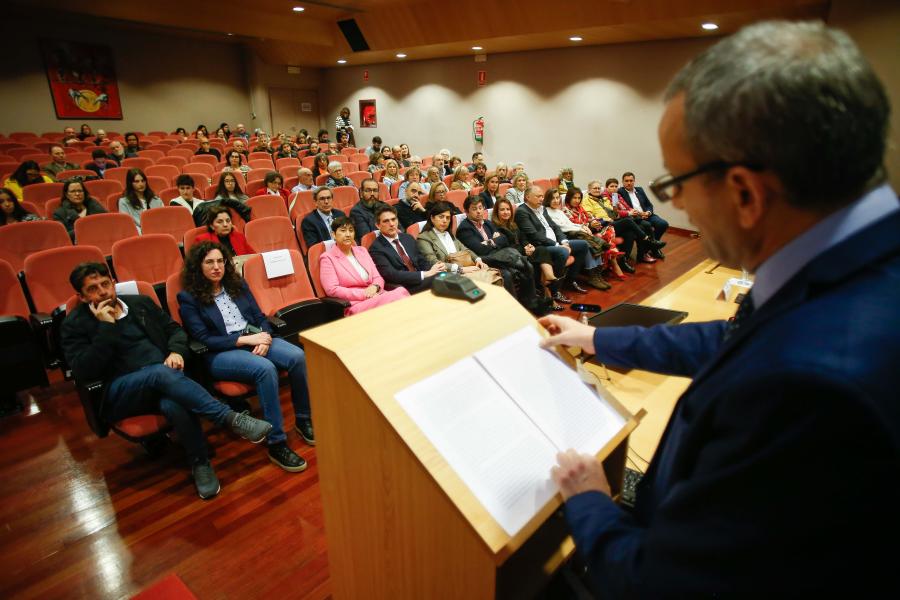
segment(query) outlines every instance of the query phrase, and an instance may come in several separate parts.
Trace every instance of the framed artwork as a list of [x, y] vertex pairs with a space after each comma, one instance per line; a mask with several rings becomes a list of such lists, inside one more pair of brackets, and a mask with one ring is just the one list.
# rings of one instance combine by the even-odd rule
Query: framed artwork
[[368, 99], [366, 100], [359, 100], [360, 126], [364, 128], [377, 128], [377, 118], [376, 101], [373, 99]]
[[110, 48], [107, 46], [59, 40], [41, 39], [40, 44], [57, 118], [62, 119], [122, 119], [121, 102]]

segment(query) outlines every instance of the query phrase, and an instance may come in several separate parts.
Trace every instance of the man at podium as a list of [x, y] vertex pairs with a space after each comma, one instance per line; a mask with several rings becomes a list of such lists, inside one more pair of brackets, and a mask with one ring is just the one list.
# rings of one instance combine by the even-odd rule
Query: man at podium
[[541, 320], [552, 335], [544, 344], [581, 346], [607, 364], [691, 377], [638, 490], [633, 514], [613, 503], [602, 466], [592, 457], [562, 452], [552, 474], [566, 500], [566, 515], [577, 546], [602, 597], [813, 596], [850, 591], [856, 597], [871, 589], [888, 598], [900, 594], [894, 554], [900, 527], [900, 405], [895, 379], [900, 356], [900, 204], [883, 171], [890, 107], [883, 85], [847, 35], [818, 23], [769, 22], [752, 25], [723, 40], [690, 62], [671, 82], [658, 136], [669, 173], [650, 184], [657, 198], [684, 210], [699, 230], [709, 255], [723, 264], [756, 272], [755, 284], [731, 322], [596, 329], [554, 315]]

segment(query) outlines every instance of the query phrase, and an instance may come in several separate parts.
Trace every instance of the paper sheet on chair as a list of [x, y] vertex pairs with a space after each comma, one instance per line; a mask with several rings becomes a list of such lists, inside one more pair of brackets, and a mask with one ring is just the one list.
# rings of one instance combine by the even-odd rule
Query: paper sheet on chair
[[262, 255], [266, 272], [267, 278], [270, 279], [287, 275], [293, 274], [294, 270], [289, 251], [287, 250], [274, 250], [276, 251], [263, 252]]
[[532, 327], [526, 327], [396, 394], [396, 399], [492, 516], [509, 535], [516, 534], [557, 491], [549, 476], [557, 451], [573, 448], [581, 452], [595, 454], [623, 427], [624, 419], [553, 354], [538, 347], [539, 335]]

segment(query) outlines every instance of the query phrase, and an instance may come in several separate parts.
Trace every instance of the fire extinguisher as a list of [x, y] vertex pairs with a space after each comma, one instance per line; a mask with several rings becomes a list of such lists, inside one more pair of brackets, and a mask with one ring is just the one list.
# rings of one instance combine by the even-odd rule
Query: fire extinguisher
[[473, 133], [475, 142], [483, 143], [484, 139], [484, 127], [485, 123], [484, 118], [480, 116], [473, 123]]

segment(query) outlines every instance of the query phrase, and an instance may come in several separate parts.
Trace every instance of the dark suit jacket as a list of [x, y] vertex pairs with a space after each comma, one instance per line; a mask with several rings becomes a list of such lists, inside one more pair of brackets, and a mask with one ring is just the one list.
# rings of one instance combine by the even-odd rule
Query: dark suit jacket
[[352, 207], [349, 215], [353, 223], [355, 232], [356, 241], [359, 243], [365, 234], [375, 230], [375, 211], [384, 203], [380, 201], [376, 200], [371, 209], [365, 206], [361, 199]]
[[852, 590], [852, 596], [867, 597], [857, 588], [881, 586], [878, 595], [897, 598], [900, 579], [896, 575], [895, 548], [900, 526], [900, 404], [896, 375], [900, 357], [900, 214], [895, 213], [814, 259], [750, 317], [725, 343], [721, 342], [725, 322], [697, 323], [670, 327], [597, 329], [594, 338], [598, 358], [604, 363], [693, 377], [691, 385], [680, 398], [655, 457], [638, 488], [634, 514], [627, 514], [599, 491], [576, 495], [567, 502], [566, 510], [577, 547], [588, 556], [591, 571], [609, 597], [670, 597], [747, 596], [822, 597]]
[[[61, 343], [66, 360], [72, 368], [75, 379], [85, 382], [100, 380], [109, 381], [122, 374], [114, 371], [118, 334], [116, 324], [101, 322], [93, 315], [86, 304], [81, 303], [65, 318], [61, 330]], [[183, 329], [164, 312], [150, 299], [143, 296], [124, 295], [119, 298], [128, 306], [129, 314], [135, 316], [137, 322], [145, 332], [150, 341], [166, 355], [175, 352], [186, 358], [189, 352], [187, 336]]]
[[516, 208], [514, 218], [519, 229], [523, 244], [531, 243], [535, 246], [553, 246], [561, 242], [567, 238], [564, 233], [547, 213], [545, 208], [542, 208], [544, 218], [548, 223], [556, 235], [556, 241], [547, 238], [544, 226], [530, 208], [524, 204]]
[[479, 197], [482, 201], [483, 206], [485, 210], [493, 208], [494, 204], [494, 200], [492, 198], [490, 194], [487, 190], [483, 190], [479, 195]]
[[[330, 230], [327, 227], [323, 219], [319, 216], [318, 211], [314, 210], [305, 216], [301, 223], [301, 231], [308, 248], [316, 243], [332, 239]], [[332, 208], [332, 212], [333, 218], [342, 217], [346, 217], [346, 214], [339, 210]]]
[[[184, 290], [178, 293], [179, 311], [185, 328], [191, 337], [207, 346], [210, 352], [220, 352], [235, 349], [240, 333], [227, 334], [224, 320], [215, 302], [208, 304], [203, 304], [188, 291]], [[244, 283], [241, 293], [234, 301], [244, 318], [248, 323], [260, 328], [267, 332], [271, 333], [272, 329], [267, 319], [258, 306], [246, 283]]]
[[462, 220], [457, 229], [456, 236], [459, 241], [469, 249], [480, 256], [486, 256], [497, 249], [510, 246], [509, 241], [503, 233], [494, 240], [493, 234], [498, 231], [495, 225], [489, 221], [483, 221], [485, 231], [494, 242], [494, 246], [484, 244], [482, 237], [470, 220], [467, 218]]
[[429, 287], [434, 277], [427, 277], [423, 280], [420, 273], [429, 270], [432, 265], [419, 253], [414, 237], [404, 232], [400, 232], [398, 238], [417, 271], [408, 271], [397, 252], [383, 236], [377, 236], [370, 248], [369, 252], [379, 272], [386, 282], [395, 286], [402, 286], [411, 291], [417, 291]]
[[[643, 210], [653, 213], [655, 212], [652, 203], [643, 189], [639, 186], [635, 186], [635, 193], [639, 199]], [[630, 196], [625, 188], [620, 188], [618, 192], [625, 204], [634, 209]]]
[[394, 207], [397, 211], [398, 220], [403, 231], [405, 231], [410, 225], [427, 219], [427, 212], [413, 210], [405, 201], [401, 200], [394, 205]]

